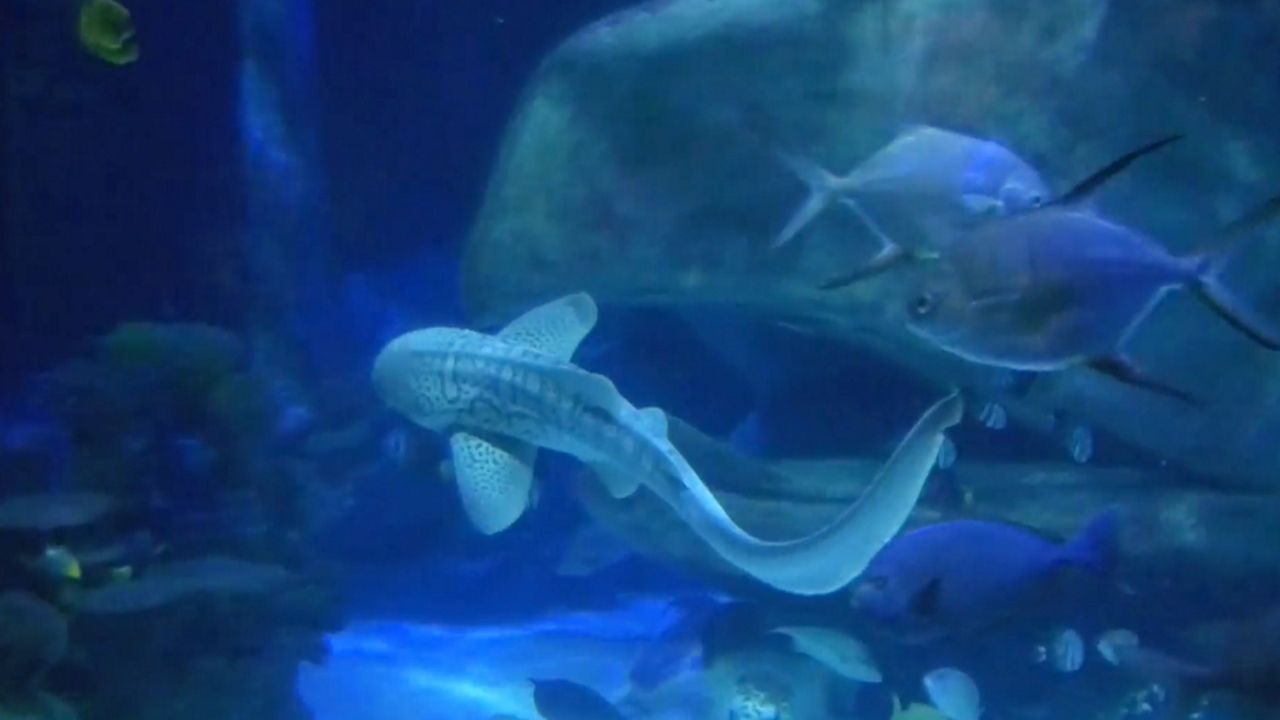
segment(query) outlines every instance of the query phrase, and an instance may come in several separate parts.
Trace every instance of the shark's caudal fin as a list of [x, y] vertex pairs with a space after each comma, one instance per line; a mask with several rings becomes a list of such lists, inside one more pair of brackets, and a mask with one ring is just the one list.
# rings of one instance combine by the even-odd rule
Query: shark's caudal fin
[[592, 298], [587, 293], [575, 293], [552, 301], [528, 311], [513, 321], [495, 335], [507, 342], [539, 351], [563, 361], [570, 360], [579, 345], [594, 327], [598, 316], [598, 310]]
[[481, 533], [494, 534], [506, 529], [521, 516], [530, 504], [533, 488], [533, 470], [537, 449], [525, 443], [507, 438], [484, 438], [467, 432], [457, 432], [450, 437], [454, 471], [464, 510], [472, 523]]
[[845, 181], [806, 158], [788, 153], [778, 152], [780, 159], [808, 188], [808, 195], [805, 201], [793, 215], [772, 243], [772, 247], [779, 248], [791, 242], [820, 214], [824, 211], [844, 188]]
[[876, 553], [897, 533], [915, 506], [941, 446], [944, 432], [962, 419], [964, 402], [956, 392], [932, 406], [908, 433], [859, 500], [827, 526], [810, 535], [793, 541], [774, 542], [757, 539], [736, 525], [690, 467], [682, 474], [684, 492], [674, 497], [664, 497], [699, 536], [736, 567], [771, 586], [793, 594], [816, 595], [837, 591], [859, 576]]

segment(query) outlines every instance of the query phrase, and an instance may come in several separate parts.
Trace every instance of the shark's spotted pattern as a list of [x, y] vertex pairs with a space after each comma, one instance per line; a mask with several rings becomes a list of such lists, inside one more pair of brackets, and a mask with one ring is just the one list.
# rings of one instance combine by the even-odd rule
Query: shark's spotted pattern
[[962, 407], [957, 395], [944, 400], [929, 411], [905, 439], [865, 497], [829, 526], [790, 542], [765, 542], [739, 528], [667, 437], [666, 415], [657, 408], [639, 409], [623, 398], [609, 379], [571, 364], [571, 356], [598, 317], [593, 303], [586, 294], [576, 294], [535, 308], [492, 337], [465, 329], [433, 328], [409, 333], [390, 342], [375, 361], [372, 381], [386, 403], [423, 427], [448, 433], [463, 507], [474, 525], [484, 533], [496, 533], [513, 524], [529, 505], [534, 486], [532, 472], [538, 447], [571, 454], [591, 466], [613, 497], [627, 497], [643, 484], [671, 506], [692, 529], [732, 564], [767, 583], [794, 593], [813, 594], [835, 591], [856, 577], [879, 548], [897, 531], [913, 507], [942, 442], [942, 431], [959, 420]]

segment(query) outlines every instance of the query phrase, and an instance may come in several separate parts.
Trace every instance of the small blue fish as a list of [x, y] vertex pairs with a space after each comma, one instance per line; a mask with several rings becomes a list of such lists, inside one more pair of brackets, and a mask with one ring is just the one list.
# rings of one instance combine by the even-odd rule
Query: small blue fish
[[936, 271], [910, 299], [905, 309], [908, 329], [933, 345], [972, 362], [1011, 369], [1046, 373], [1084, 364], [1125, 383], [1195, 404], [1197, 399], [1183, 391], [1146, 376], [1127, 359], [1122, 348], [1168, 290], [1187, 288], [1223, 319], [1260, 346], [1280, 351], [1280, 330], [1245, 304], [1220, 281], [1220, 274], [1233, 255], [1240, 238], [1257, 225], [1280, 212], [1280, 197], [1271, 199], [1220, 232], [1224, 241], [1217, 250], [1176, 258], [1143, 234], [1101, 217], [1081, 205], [1103, 182], [1137, 159], [1177, 140], [1175, 135], [1126, 154], [1055, 201], [1037, 209], [982, 223], [946, 249]]
[[[1036, 207], [1048, 198], [1048, 190], [1036, 170], [1011, 151], [998, 143], [934, 127], [919, 126], [907, 129], [845, 176], [836, 176], [805, 159], [789, 155], [782, 157], [795, 174], [808, 185], [810, 195], [774, 241], [774, 248], [788, 244], [833, 201], [839, 200], [853, 210], [883, 243], [882, 251], [865, 267], [827, 286], [836, 287], [877, 273], [915, 254], [930, 253], [973, 218], [1003, 215]], [[904, 232], [884, 233], [883, 223]]]
[[1022, 603], [1033, 599], [1064, 566], [1079, 566], [1101, 574], [1109, 571], [1115, 542], [1116, 516], [1109, 510], [1092, 521], [1075, 539], [1059, 545], [1026, 528], [995, 522], [960, 520], [923, 527], [895, 538], [874, 558], [853, 589], [853, 606], [892, 624], [912, 639], [925, 640], [977, 629], [1015, 613]]

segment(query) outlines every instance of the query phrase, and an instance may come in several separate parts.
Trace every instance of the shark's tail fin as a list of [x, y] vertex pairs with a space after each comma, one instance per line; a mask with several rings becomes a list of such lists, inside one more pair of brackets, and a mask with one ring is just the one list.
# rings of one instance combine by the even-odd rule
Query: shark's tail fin
[[847, 184], [846, 180], [835, 175], [808, 159], [794, 154], [778, 152], [780, 159], [808, 188], [808, 196], [773, 242], [771, 247], [778, 248], [791, 242], [821, 213], [832, 203]]

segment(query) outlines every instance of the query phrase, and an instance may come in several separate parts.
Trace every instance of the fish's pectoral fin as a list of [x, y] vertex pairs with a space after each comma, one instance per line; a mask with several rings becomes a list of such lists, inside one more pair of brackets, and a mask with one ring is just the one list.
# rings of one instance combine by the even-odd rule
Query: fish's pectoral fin
[[523, 442], [506, 438], [486, 438], [467, 432], [457, 432], [450, 437], [454, 473], [464, 509], [473, 525], [483, 534], [494, 534], [508, 528], [525, 512], [533, 497], [533, 469], [538, 448]]
[[1090, 360], [1086, 365], [1091, 368], [1120, 382], [1131, 386], [1151, 391], [1196, 407], [1202, 407], [1205, 403], [1189, 393], [1155, 379], [1147, 375], [1124, 356], [1117, 355]]
[[633, 473], [629, 473], [612, 465], [601, 462], [588, 464], [590, 468], [602, 482], [610, 496], [616, 499], [622, 499], [630, 496], [637, 491], [640, 485], [640, 477]]
[[496, 334], [498, 338], [510, 343], [533, 349], [564, 361], [569, 361], [580, 344], [593, 328], [598, 317], [598, 310], [594, 301], [588, 294], [580, 292], [559, 298], [532, 309], [514, 320]]
[[824, 290], [837, 290], [877, 276], [897, 266], [914, 259], [913, 255], [897, 245], [886, 246], [869, 261], [865, 264], [849, 272], [823, 282], [818, 288]]
[[1182, 134], [1173, 134], [1124, 154], [1079, 182], [1064, 194], [1040, 207], [1079, 205], [1086, 201], [1103, 185], [1134, 162], [1144, 156], [1152, 153], [1182, 138]]
[[909, 608], [912, 615], [921, 618], [930, 618], [937, 614], [940, 605], [942, 581], [941, 577], [934, 577], [920, 590], [912, 597]]

